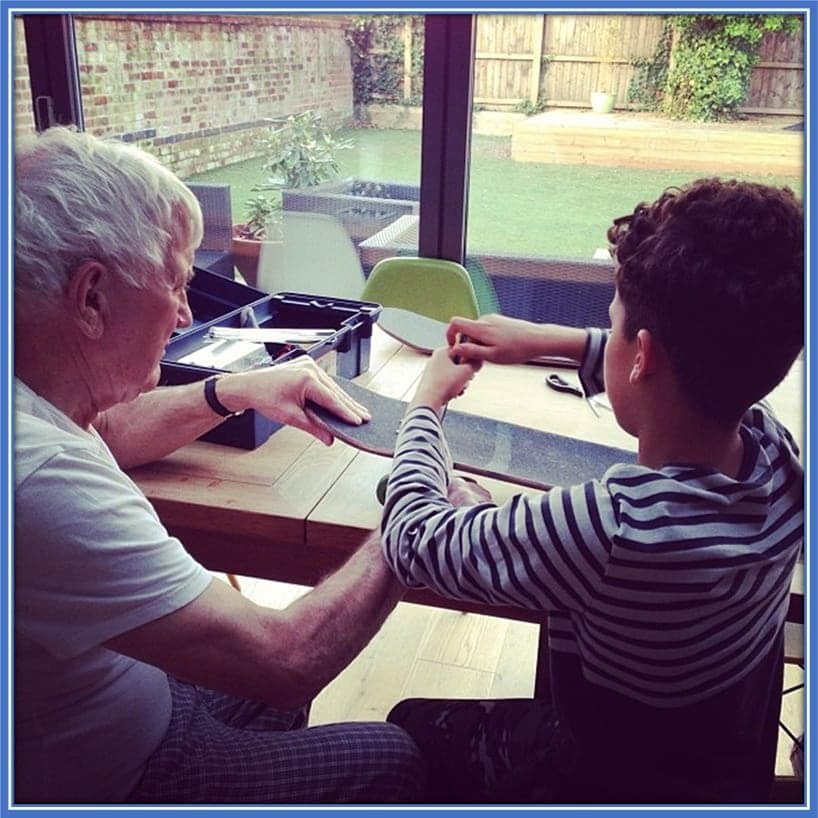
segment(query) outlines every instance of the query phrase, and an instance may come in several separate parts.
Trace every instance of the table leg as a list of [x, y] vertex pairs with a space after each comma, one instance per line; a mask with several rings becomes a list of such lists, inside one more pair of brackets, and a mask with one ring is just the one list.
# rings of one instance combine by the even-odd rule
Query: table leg
[[537, 650], [537, 658], [535, 674], [535, 679], [534, 698], [539, 699], [550, 700], [551, 696], [550, 683], [550, 662], [547, 631], [547, 618], [544, 618], [539, 627], [539, 632]]

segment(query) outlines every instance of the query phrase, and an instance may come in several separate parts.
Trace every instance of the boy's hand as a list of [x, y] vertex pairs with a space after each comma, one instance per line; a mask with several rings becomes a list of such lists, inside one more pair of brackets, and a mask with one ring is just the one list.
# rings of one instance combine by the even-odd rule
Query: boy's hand
[[439, 414], [449, 401], [463, 393], [468, 383], [481, 366], [481, 361], [462, 360], [457, 364], [453, 362], [451, 349], [441, 348], [433, 353], [425, 369], [409, 407], [428, 406]]

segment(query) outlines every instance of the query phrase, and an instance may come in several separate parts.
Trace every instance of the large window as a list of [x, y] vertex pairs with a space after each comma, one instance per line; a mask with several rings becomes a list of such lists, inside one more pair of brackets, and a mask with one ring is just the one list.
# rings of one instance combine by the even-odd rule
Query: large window
[[479, 15], [476, 27], [467, 258], [476, 280], [492, 286], [495, 305], [505, 313], [542, 321], [553, 320], [582, 326], [607, 323], [606, 307], [612, 292], [613, 267], [607, 251], [606, 231], [614, 217], [630, 212], [638, 202], [653, 200], [664, 188], [714, 174], [789, 185], [800, 194], [802, 182], [803, 118], [803, 62], [800, 30], [765, 33], [759, 63], [751, 78], [750, 93], [730, 121], [712, 122], [678, 118], [679, 108], [659, 110], [673, 36], [673, 19], [662, 15]]
[[[747, 97], [734, 106], [732, 121], [702, 122], [661, 105], [673, 49], [678, 49], [679, 19], [657, 14], [451, 15], [117, 15], [60, 16], [31, 60], [37, 79], [45, 62], [58, 70], [54, 100], [39, 91], [38, 115], [52, 106], [56, 118], [75, 115], [78, 102], [71, 99], [71, 54], [54, 48], [54, 37], [66, 35], [66, 18], [74, 23], [80, 103], [88, 130], [130, 139], [152, 151], [193, 185], [229, 185], [231, 224], [248, 221], [247, 202], [270, 195], [275, 201], [270, 233], [300, 213], [320, 213], [340, 226], [339, 241], [351, 244], [362, 276], [381, 258], [401, 253], [440, 256], [466, 262], [482, 308], [538, 320], [560, 320], [580, 325], [603, 322], [613, 274], [604, 236], [611, 219], [658, 195], [664, 187], [705, 175], [728, 175], [802, 187], [804, 65], [800, 18], [791, 15], [787, 26], [764, 32]], [[316, 115], [334, 132], [334, 149], [307, 149], [294, 138], [266, 148], [263, 140], [292, 116]], [[31, 126], [31, 101], [26, 88], [25, 51], [17, 47], [18, 129]], [[323, 168], [331, 170], [316, 188], [308, 177]], [[271, 278], [264, 287], [275, 290], [283, 279]], [[425, 71], [430, 90], [422, 106]], [[292, 262], [277, 260], [270, 265], [292, 268]]]

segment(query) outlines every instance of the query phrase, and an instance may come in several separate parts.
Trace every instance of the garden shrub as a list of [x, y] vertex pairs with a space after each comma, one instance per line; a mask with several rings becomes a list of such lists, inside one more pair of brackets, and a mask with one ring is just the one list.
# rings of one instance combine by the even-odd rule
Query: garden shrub
[[752, 69], [759, 62], [761, 42], [767, 31], [797, 31], [801, 18], [794, 15], [739, 14], [735, 15], [709, 14], [705, 15], [680, 15], [671, 17], [675, 32], [675, 41], [661, 109], [671, 117], [707, 121], [732, 119], [747, 98]]
[[[424, 32], [422, 16], [393, 15], [358, 15], [351, 17], [345, 32], [345, 38], [351, 50], [353, 81], [353, 103], [357, 109], [374, 102], [420, 104], [422, 97], [422, 83]], [[403, 92], [404, 62], [403, 27], [407, 19], [412, 23], [411, 94], [407, 100]]]

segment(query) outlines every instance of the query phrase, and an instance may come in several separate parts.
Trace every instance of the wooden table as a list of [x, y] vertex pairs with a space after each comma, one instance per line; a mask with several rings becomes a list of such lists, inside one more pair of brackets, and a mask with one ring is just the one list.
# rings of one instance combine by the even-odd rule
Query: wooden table
[[[380, 521], [381, 507], [376, 498], [376, 483], [391, 467], [388, 459], [358, 451], [339, 441], [328, 448], [300, 430], [284, 427], [253, 452], [197, 441], [159, 462], [133, 470], [131, 474], [155, 506], [164, 523], [204, 565], [213, 570], [309, 585], [339, 566]], [[548, 389], [544, 381], [551, 368], [533, 365], [501, 366], [486, 364], [471, 383], [464, 396], [452, 403], [457, 409], [635, 451], [635, 441], [617, 426], [611, 411], [600, 409], [598, 418], [584, 400]], [[427, 358], [392, 339], [375, 326], [369, 370], [356, 381], [390, 397], [410, 397]], [[797, 363], [784, 383], [771, 395], [772, 403], [800, 442], [802, 438], [801, 366]], [[479, 606], [446, 600], [431, 592], [411, 592], [406, 600], [532, 621], [542, 621], [536, 614], [515, 608]], [[521, 488], [508, 483], [484, 478], [482, 482], [500, 503]], [[574, 378], [574, 373], [562, 371], [563, 376]]]

